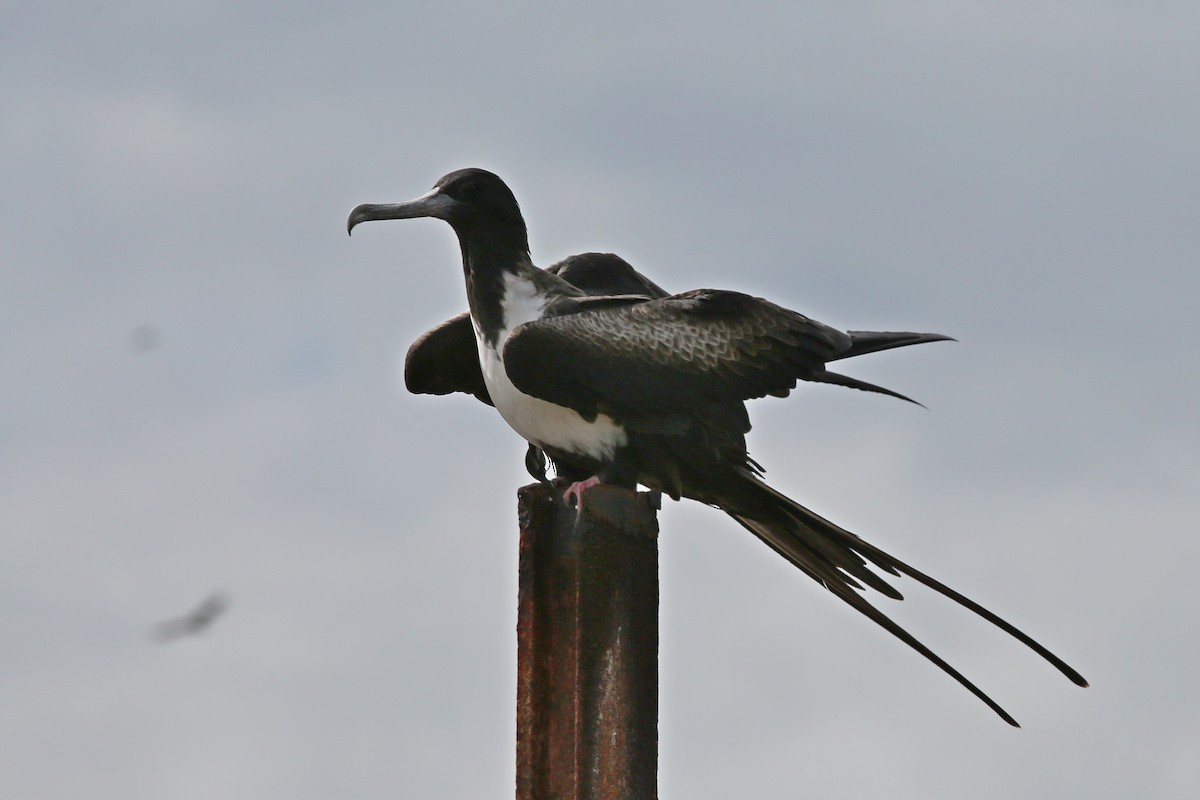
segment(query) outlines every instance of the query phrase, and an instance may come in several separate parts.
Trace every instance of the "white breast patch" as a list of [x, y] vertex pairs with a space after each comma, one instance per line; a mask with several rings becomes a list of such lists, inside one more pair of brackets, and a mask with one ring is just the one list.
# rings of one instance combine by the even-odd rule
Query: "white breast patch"
[[487, 343], [473, 320], [483, 376], [493, 403], [507, 423], [526, 440], [540, 447], [550, 447], [599, 459], [609, 459], [628, 441], [625, 431], [606, 415], [601, 414], [592, 422], [586, 421], [578, 412], [520, 392], [508, 377], [500, 354], [510, 333], [521, 324], [540, 318], [545, 303], [531, 282], [518, 276], [508, 275], [505, 279], [502, 304], [503, 328], [496, 341], [496, 349]]

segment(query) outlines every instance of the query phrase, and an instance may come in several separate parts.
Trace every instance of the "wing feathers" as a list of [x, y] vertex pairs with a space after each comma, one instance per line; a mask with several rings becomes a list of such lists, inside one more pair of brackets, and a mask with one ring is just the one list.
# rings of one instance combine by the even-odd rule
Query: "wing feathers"
[[478, 358], [476, 340], [469, 314], [465, 312], [425, 332], [410, 347], [406, 355], [404, 370], [405, 386], [411, 393], [443, 395], [458, 391], [472, 394], [485, 403], [493, 405], [484, 381]]
[[573, 313], [578, 303], [564, 313], [521, 326], [507, 339], [503, 356], [508, 375], [520, 391], [591, 415], [598, 409], [621, 416], [679, 412], [694, 408], [698, 401], [720, 403], [772, 395], [785, 397], [799, 380], [822, 375], [825, 362], [853, 343], [848, 335], [770, 302], [735, 292], [698, 290], [657, 300], [630, 299], [628, 303]]
[[938, 341], [958, 341], [952, 337], [939, 334], [925, 333], [858, 331], [847, 331], [852, 341], [851, 347], [836, 357], [847, 358], [895, 348]]

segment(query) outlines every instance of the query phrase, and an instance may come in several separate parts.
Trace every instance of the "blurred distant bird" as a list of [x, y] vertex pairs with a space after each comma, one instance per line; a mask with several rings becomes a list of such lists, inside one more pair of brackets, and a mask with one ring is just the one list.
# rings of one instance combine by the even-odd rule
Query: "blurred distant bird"
[[761, 466], [747, 454], [745, 435], [751, 427], [744, 401], [769, 395], [784, 397], [802, 380], [839, 385], [910, 400], [896, 392], [827, 370], [828, 362], [883, 350], [948, 339], [932, 333], [841, 331], [763, 299], [731, 291], [701, 289], [668, 296], [641, 288], [588, 290], [531, 262], [526, 225], [513, 193], [498, 176], [481, 169], [462, 169], [442, 177], [430, 192], [408, 203], [357, 206], [349, 215], [348, 230], [364, 221], [432, 217], [447, 221], [459, 239], [470, 312], [436, 328], [413, 345], [405, 370], [410, 389], [438, 394], [464, 390], [493, 405], [509, 425], [533, 447], [525, 464], [536, 477], [540, 452], [550, 457], [567, 485], [564, 497], [581, 506], [588, 488], [602, 482], [633, 489], [640, 485], [717, 507], [810, 577], [938, 666], [1015, 727], [1016, 721], [979, 688], [864, 598], [866, 586], [898, 601], [902, 594], [871, 567], [893, 576], [908, 576], [969, 609], [1030, 647], [1078, 685], [1088, 685], [1081, 675], [1026, 634], [963, 595], [815, 513], [766, 484]]
[[157, 640], [165, 642], [203, 633], [228, 609], [229, 601], [223, 593], [214, 593], [195, 608], [183, 616], [158, 623], [153, 630], [153, 635]]
[[161, 332], [156, 326], [149, 324], [141, 324], [134, 328], [130, 334], [130, 339], [131, 345], [135, 352], [142, 353], [148, 353], [158, 348], [161, 340]]

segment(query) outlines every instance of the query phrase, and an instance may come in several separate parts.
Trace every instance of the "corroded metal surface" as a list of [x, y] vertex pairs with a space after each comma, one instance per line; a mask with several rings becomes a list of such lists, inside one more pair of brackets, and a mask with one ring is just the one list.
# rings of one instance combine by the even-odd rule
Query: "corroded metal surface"
[[560, 490], [535, 484], [519, 490], [520, 543], [518, 634], [517, 749], [517, 800], [649, 800], [657, 796], [658, 608], [657, 497], [601, 485], [587, 490], [582, 514], [563, 503]]

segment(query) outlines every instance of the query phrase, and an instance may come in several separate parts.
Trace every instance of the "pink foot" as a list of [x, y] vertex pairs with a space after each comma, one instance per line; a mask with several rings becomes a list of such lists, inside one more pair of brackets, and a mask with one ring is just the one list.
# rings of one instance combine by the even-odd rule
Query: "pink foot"
[[572, 483], [568, 486], [564, 492], [563, 497], [565, 501], [570, 502], [574, 500], [573, 505], [576, 507], [577, 511], [581, 511], [583, 502], [584, 493], [590, 488], [601, 483], [599, 476], [593, 476], [585, 480]]

